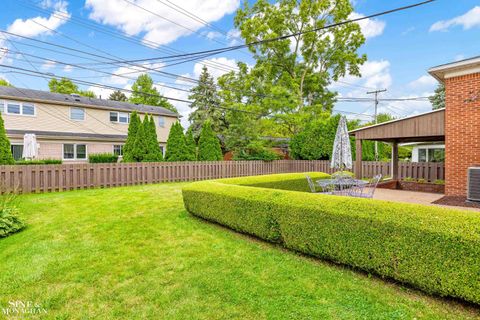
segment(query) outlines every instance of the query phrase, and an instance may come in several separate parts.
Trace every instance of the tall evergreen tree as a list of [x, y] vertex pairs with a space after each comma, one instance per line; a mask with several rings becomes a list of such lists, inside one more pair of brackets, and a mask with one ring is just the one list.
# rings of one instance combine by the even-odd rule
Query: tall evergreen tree
[[138, 129], [136, 133], [135, 139], [132, 151], [133, 160], [137, 162], [141, 162], [145, 160], [147, 156], [148, 143], [148, 139], [149, 119], [147, 114], [142, 122], [139, 123]]
[[195, 140], [193, 134], [193, 132], [190, 127], [187, 131], [185, 136], [186, 144], [186, 148], [188, 159], [189, 161], [193, 161], [197, 160], [197, 148]]
[[203, 124], [202, 129], [199, 140], [198, 160], [203, 161], [217, 161], [222, 160], [223, 156], [222, 157], [222, 152], [219, 140], [212, 129], [211, 125], [209, 121], [208, 121]]
[[189, 159], [186, 153], [186, 144], [182, 126], [178, 121], [171, 127], [167, 141], [165, 160], [168, 161], [185, 161]]
[[432, 109], [435, 110], [443, 108], [445, 108], [445, 88], [444, 84], [439, 84], [435, 90], [433, 96], [429, 97], [429, 101], [430, 101], [432, 105]]
[[117, 101], [127, 101], [128, 98], [127, 97], [124, 93], [119, 90], [115, 90], [117, 91], [112, 92], [109, 97], [108, 99], [110, 100]]
[[163, 157], [158, 141], [158, 137], [157, 137], [155, 121], [154, 122], [153, 116], [150, 116], [148, 121], [146, 120], [144, 121], [145, 129], [147, 137], [146, 136], [147, 144], [147, 149], [146, 156], [144, 161], [163, 161]]
[[132, 94], [129, 99], [130, 102], [140, 104], [163, 107], [174, 112], [177, 112], [176, 108], [163, 97], [154, 86], [153, 79], [147, 74], [141, 74], [137, 79], [132, 86]]
[[189, 116], [190, 126], [193, 131], [194, 137], [198, 139], [203, 125], [206, 121], [210, 121], [212, 127], [215, 132], [220, 133], [226, 128], [226, 124], [225, 115], [222, 109], [218, 108], [220, 101], [216, 88], [215, 80], [208, 72], [207, 66], [203, 66], [201, 74], [199, 78], [198, 85], [192, 88], [189, 97], [192, 102], [189, 107], [193, 109]]
[[11, 150], [10, 142], [6, 134], [6, 131], [4, 126], [4, 122], [2, 117], [0, 113], [0, 164], [3, 165], [13, 164], [15, 163]]
[[130, 121], [128, 131], [128, 133], [125, 145], [123, 147], [123, 161], [126, 162], [132, 162], [134, 161], [133, 150], [138, 129], [141, 124], [141, 121], [136, 111], [135, 111], [131, 113], [130, 117]]

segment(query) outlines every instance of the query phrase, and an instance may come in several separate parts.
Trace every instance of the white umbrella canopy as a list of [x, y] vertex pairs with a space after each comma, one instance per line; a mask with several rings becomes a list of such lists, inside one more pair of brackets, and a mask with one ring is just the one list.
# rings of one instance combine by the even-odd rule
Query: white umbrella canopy
[[37, 154], [38, 146], [35, 134], [25, 134], [24, 136], [22, 157], [25, 159], [30, 159], [28, 160], [34, 159], [38, 156]]
[[346, 168], [351, 169], [353, 165], [351, 149], [350, 141], [348, 131], [346, 118], [343, 115], [340, 119], [335, 137], [333, 149], [331, 161], [331, 168], [334, 168], [342, 170]]

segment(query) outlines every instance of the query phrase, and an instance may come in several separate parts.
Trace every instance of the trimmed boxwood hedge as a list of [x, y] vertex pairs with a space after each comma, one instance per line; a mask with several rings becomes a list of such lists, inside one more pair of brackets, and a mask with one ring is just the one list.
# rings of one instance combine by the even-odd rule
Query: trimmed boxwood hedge
[[[241, 232], [250, 234], [266, 240], [279, 243], [293, 250], [348, 265], [411, 285], [430, 293], [459, 298], [480, 304], [480, 213], [429, 206], [367, 199], [352, 198], [299, 192], [309, 190], [304, 174], [291, 174], [271, 175], [195, 182], [182, 188], [185, 208], [192, 214], [221, 224]], [[324, 174], [309, 173], [315, 179], [328, 177]]]

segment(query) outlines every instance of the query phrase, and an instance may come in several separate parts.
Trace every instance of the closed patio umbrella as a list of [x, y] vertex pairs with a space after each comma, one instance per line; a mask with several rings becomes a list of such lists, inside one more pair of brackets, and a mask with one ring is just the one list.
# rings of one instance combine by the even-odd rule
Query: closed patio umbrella
[[340, 119], [337, 129], [333, 149], [331, 161], [331, 168], [334, 168], [342, 170], [346, 168], [352, 169], [352, 157], [350, 141], [347, 126], [347, 120], [343, 115]]
[[29, 160], [34, 159], [37, 157], [38, 144], [37, 143], [35, 134], [28, 134], [28, 133], [24, 135], [24, 136], [22, 157]]

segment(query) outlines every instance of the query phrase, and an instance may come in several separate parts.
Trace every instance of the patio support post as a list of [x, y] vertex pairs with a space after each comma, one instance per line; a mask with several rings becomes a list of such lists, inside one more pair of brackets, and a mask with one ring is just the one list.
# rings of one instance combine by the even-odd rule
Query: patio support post
[[399, 159], [398, 150], [398, 142], [396, 141], [395, 140], [392, 144], [392, 149], [391, 162], [392, 160], [391, 167], [391, 171], [392, 179], [394, 180], [398, 180], [398, 173], [399, 169], [398, 164]]
[[362, 167], [362, 140], [356, 138], [356, 150], [355, 169], [355, 175], [357, 179], [361, 179], [363, 178]]

